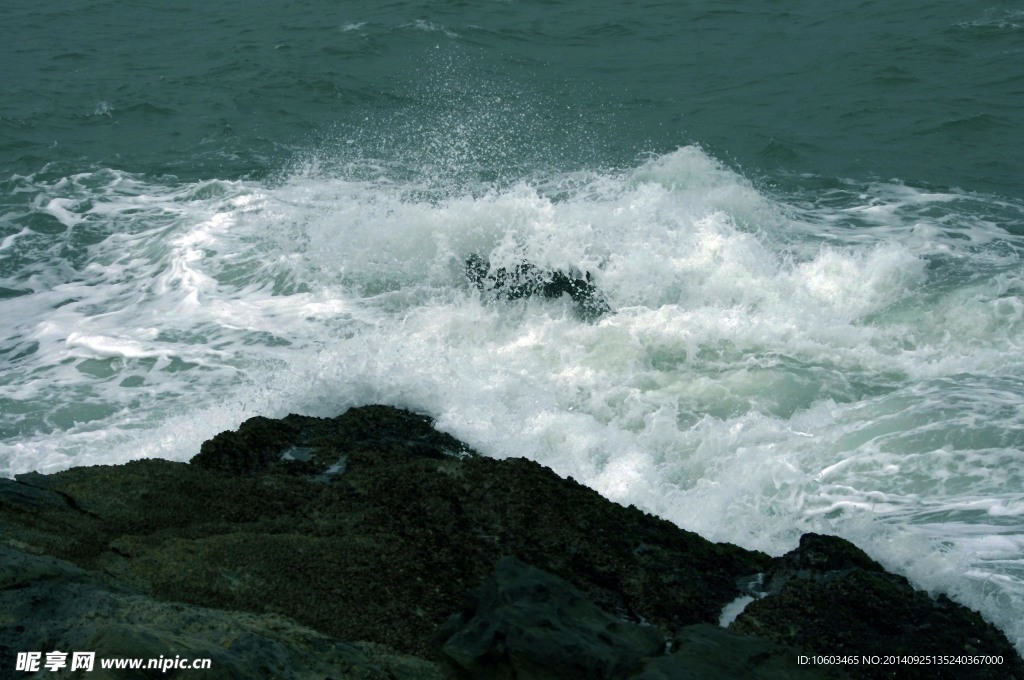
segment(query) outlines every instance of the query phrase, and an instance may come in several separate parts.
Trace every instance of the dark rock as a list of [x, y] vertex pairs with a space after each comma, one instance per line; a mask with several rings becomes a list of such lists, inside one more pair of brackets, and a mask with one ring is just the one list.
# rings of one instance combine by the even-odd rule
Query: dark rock
[[[80, 616], [37, 587], [79, 588], [84, 602], [120, 601], [104, 610], [119, 639], [154, 650], [132, 635], [127, 602], [161, 603], [235, 616], [282, 620], [334, 642], [317, 642], [340, 653], [346, 639], [368, 655], [368, 644], [430, 660], [441, 654], [433, 639], [442, 625], [492, 573], [497, 560], [507, 555], [564, 580], [626, 630], [640, 622], [668, 632], [690, 630], [674, 642], [679, 652], [697, 645], [725, 645], [744, 668], [760, 668], [756, 649], [737, 637], [696, 635], [690, 625], [716, 623], [724, 606], [737, 598], [756, 574], [766, 574], [770, 595], [749, 605], [730, 630], [812, 653], [880, 653], [970, 650], [1005, 655], [1000, 677], [1023, 677], [1020, 659], [1000, 632], [964, 607], [917, 592], [845, 541], [808, 535], [797, 552], [778, 559], [725, 544], [715, 544], [631, 507], [623, 508], [533, 462], [521, 459], [495, 460], [479, 456], [448, 435], [435, 431], [426, 417], [380, 406], [354, 409], [336, 418], [253, 419], [208, 441], [190, 464], [151, 460], [0, 480], [0, 545], [28, 560], [33, 555], [64, 567], [34, 566], [14, 583], [0, 580], [0, 599], [22, 591], [47, 604], [40, 615], [49, 622]], [[8, 599], [0, 617], [0, 648], [40, 649], [59, 639], [45, 632], [50, 624], [19, 624], [32, 608]], [[211, 640], [176, 622], [163, 654], [175, 654], [178, 644], [206, 649]], [[271, 635], [250, 627], [252, 646], [273, 648]], [[962, 677], [984, 677], [985, 667], [959, 667]], [[669, 673], [667, 658], [641, 672]], [[578, 637], [593, 626], [563, 624]], [[142, 630], [159, 625], [151, 617], [137, 619]], [[583, 613], [582, 599], [569, 610]]]
[[[304, 679], [333, 677], [372, 680], [417, 680], [444, 677], [437, 665], [375, 646], [350, 644], [330, 638], [278, 616], [223, 611], [156, 600], [134, 592], [98, 573], [83, 570], [57, 559], [34, 556], [0, 546], [0, 675], [20, 652], [87, 651], [96, 653], [93, 671], [61, 671], [61, 677], [107, 679], [188, 677], [247, 680], [254, 678]], [[210, 670], [176, 670], [150, 669], [134, 672], [101, 668], [99, 659], [124, 658], [160, 659], [210, 659]]]
[[641, 672], [630, 680], [701, 680], [721, 678], [751, 680], [809, 680], [823, 678], [849, 678], [840, 666], [824, 667], [813, 667], [808, 664], [801, 665], [798, 660], [799, 654], [797, 650], [760, 638], [739, 634], [716, 626], [699, 624], [682, 629], [676, 633], [674, 640], [674, 653], [650, 660]]
[[767, 592], [778, 593], [790, 579], [829, 580], [858, 571], [885, 573], [883, 567], [850, 542], [834, 536], [809, 533], [801, 536], [798, 548], [775, 560], [765, 582]]
[[[116, 467], [76, 468], [43, 478], [48, 489], [72, 498], [81, 511], [64, 504], [21, 516], [11, 535], [34, 550], [104, 570], [154, 596], [220, 608], [280, 613], [334, 637], [377, 641], [406, 652], [430, 655], [433, 634], [503, 555], [513, 555], [570, 581], [602, 608], [633, 621], [643, 619], [669, 630], [692, 623], [716, 621], [722, 606], [738, 596], [737, 577], [766, 568], [768, 557], [706, 540], [639, 511], [610, 503], [593, 491], [523, 458], [501, 461], [476, 456], [453, 438], [433, 430], [426, 418], [394, 409], [367, 406], [331, 420], [291, 416], [280, 421], [253, 419], [207, 443], [191, 465], [148, 459]], [[294, 446], [308, 449], [308, 475], [295, 475], [276, 456]], [[317, 480], [343, 457], [346, 468], [326, 483]], [[40, 485], [39, 475], [18, 481]]]
[[323, 473], [352, 451], [371, 451], [375, 457], [420, 457], [439, 458], [449, 455], [472, 455], [466, 444], [434, 429], [429, 418], [401, 410], [380, 406], [367, 406], [333, 419], [327, 419], [293, 415], [277, 420], [257, 416], [244, 422], [237, 431], [222, 432], [204, 443], [190, 463], [203, 468], [239, 474], [249, 474], [270, 471], [297, 474]]
[[[951, 665], [897, 664], [899, 678], [1024, 678], [1024, 666], [1011, 644], [977, 613], [959, 605], [941, 595], [935, 598], [914, 589], [904, 577], [889, 573], [850, 542], [837, 537], [808, 534], [801, 538], [800, 547], [776, 560], [766, 582], [770, 595], [749, 604], [729, 629], [761, 637], [802, 649], [806, 654], [865, 656], [925, 656], [992, 655], [1004, 657], [1003, 665]], [[870, 664], [846, 668], [854, 677], [888, 678], [897, 670], [890, 666]]]
[[494, 268], [481, 256], [475, 254], [466, 259], [465, 266], [466, 276], [481, 292], [503, 300], [512, 300], [536, 296], [555, 299], [568, 295], [573, 301], [581, 318], [591, 321], [612, 311], [601, 291], [593, 284], [591, 272], [546, 270], [526, 261], [521, 262], [511, 269], [504, 267]]
[[564, 581], [513, 558], [503, 558], [465, 611], [445, 623], [440, 636], [443, 653], [460, 678], [532, 678], [539, 680], [566, 678], [590, 678], [608, 680], [629, 677], [640, 669], [648, 657], [660, 655], [665, 647], [664, 634], [652, 627], [626, 622], [599, 609], [580, 592]]
[[739, 678], [754, 680], [806, 680], [850, 677], [839, 667], [815, 667], [800, 663], [798, 650], [760, 638], [738, 634], [710, 624], [697, 624], [680, 629], [671, 639], [672, 653], [666, 654], [666, 637], [653, 627], [628, 623], [597, 608], [567, 582], [512, 558], [504, 558], [460, 614], [452, 617], [442, 629], [438, 639], [447, 664], [456, 678], [529, 678], [537, 680], [565, 678], [593, 679], [672, 680]]

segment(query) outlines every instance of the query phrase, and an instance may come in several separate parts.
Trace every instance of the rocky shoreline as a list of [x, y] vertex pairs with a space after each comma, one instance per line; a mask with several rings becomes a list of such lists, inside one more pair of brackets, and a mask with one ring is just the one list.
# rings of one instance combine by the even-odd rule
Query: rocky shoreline
[[[281, 419], [254, 418], [206, 442], [189, 464], [150, 459], [0, 481], [0, 677], [393, 678], [928, 678], [1024, 678], [1024, 663], [1003, 634], [978, 614], [942, 596], [932, 598], [884, 569], [852, 544], [835, 537], [807, 534], [796, 550], [779, 558], [709, 541], [632, 507], [614, 505], [586, 487], [525, 459], [490, 460], [432, 427], [428, 418], [390, 407], [368, 405], [329, 420], [294, 415]], [[13, 669], [19, 651], [94, 650], [98, 657], [186, 657], [211, 659], [211, 670], [42, 672], [37, 675]], [[870, 656], [1002, 657], [1002, 664], [863, 664]], [[813, 664], [814, 656], [858, 658], [857, 664]]]

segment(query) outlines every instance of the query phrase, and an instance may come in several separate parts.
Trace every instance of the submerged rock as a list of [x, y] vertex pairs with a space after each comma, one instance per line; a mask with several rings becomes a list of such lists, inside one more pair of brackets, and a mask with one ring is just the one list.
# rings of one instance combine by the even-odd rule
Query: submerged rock
[[524, 260], [512, 268], [494, 267], [481, 256], [475, 254], [466, 259], [465, 270], [468, 280], [482, 292], [498, 299], [511, 300], [537, 296], [556, 300], [566, 294], [572, 299], [581, 318], [592, 321], [612, 311], [603, 294], [594, 284], [590, 272], [552, 270], [544, 269]]
[[[882, 569], [851, 544], [829, 537], [806, 536], [799, 550], [781, 559], [713, 542], [631, 507], [620, 506], [532, 461], [488, 459], [433, 427], [428, 418], [397, 409], [372, 405], [332, 418], [254, 418], [208, 441], [190, 464], [151, 460], [0, 480], [0, 541], [6, 566], [0, 590], [0, 664], [9, 663], [14, 652], [66, 644], [95, 644], [104, 649], [137, 647], [166, 656], [203, 649], [227, 671], [261, 676], [274, 658], [294, 671], [289, 677], [429, 677], [445, 658], [450, 672], [475, 673], [496, 657], [488, 631], [505, 630], [502, 650], [514, 648], [519, 677], [531, 677], [533, 663], [568, 664], [583, 677], [611, 677], [589, 669], [614, 669], [623, 677], [703, 677], [711, 655], [722, 653], [721, 674], [795, 672], [751, 677], [837, 677], [836, 668], [791, 667], [798, 654], [875, 653], [891, 638], [887, 651], [938, 649], [1005, 655], [1002, 667], [957, 666], [955, 675], [934, 667], [900, 667], [900, 677], [1024, 677], [1020, 659], [1001, 633], [976, 614], [943, 598], [933, 600]], [[744, 595], [760, 573], [770, 594], [748, 605], [728, 630], [712, 629], [725, 606]], [[85, 610], [105, 612], [95, 619], [120, 631], [112, 638], [92, 638]], [[572, 640], [578, 658], [560, 657], [555, 640]], [[557, 617], [541, 613], [538, 595], [559, 603]], [[885, 677], [864, 666], [844, 669], [853, 677]], [[455, 613], [458, 623], [439, 644], [438, 634]]]

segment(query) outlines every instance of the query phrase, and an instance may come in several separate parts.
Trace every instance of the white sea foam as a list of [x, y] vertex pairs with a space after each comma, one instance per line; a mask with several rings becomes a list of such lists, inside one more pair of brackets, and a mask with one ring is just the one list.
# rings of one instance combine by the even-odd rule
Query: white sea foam
[[[697, 148], [687, 147], [621, 172], [566, 174], [473, 191], [425, 191], [430, 181], [319, 172], [312, 166], [276, 183], [218, 182], [165, 186], [117, 172], [86, 173], [50, 183], [24, 178], [37, 212], [58, 220], [66, 232], [55, 237], [24, 227], [4, 239], [0, 257], [36, 263], [23, 269], [4, 268], [0, 286], [31, 293], [3, 301], [6, 322], [0, 342], [8, 368], [0, 378], [0, 466], [5, 474], [153, 456], [187, 460], [205, 439], [254, 415], [334, 415], [356, 404], [383, 402], [427, 412], [446, 430], [492, 457], [528, 456], [597, 489], [612, 500], [637, 505], [707, 536], [778, 554], [793, 547], [804, 530], [840, 533], [927, 589], [948, 592], [987, 613], [1024, 649], [1024, 568], [1020, 560], [1024, 490], [1024, 286], [1020, 263], [1021, 207], [967, 194], [928, 192], [893, 183], [847, 187], [817, 199], [771, 197]], [[469, 285], [462, 267], [471, 253], [508, 267], [526, 259], [543, 267], [589, 270], [614, 311], [592, 323], [580, 320], [568, 299], [494, 302]], [[63, 260], [61, 243], [86, 233], [91, 240], [84, 258]]]

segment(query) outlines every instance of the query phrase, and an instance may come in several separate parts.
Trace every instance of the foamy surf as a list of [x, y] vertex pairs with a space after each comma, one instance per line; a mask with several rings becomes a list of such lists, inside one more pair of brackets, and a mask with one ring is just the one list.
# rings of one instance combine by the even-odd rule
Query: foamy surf
[[[8, 367], [0, 381], [0, 464], [5, 475], [154, 456], [187, 461], [205, 439], [254, 415], [334, 415], [354, 405], [383, 402], [429, 413], [442, 428], [492, 457], [527, 456], [591, 486], [615, 501], [638, 506], [710, 537], [777, 554], [791, 548], [804, 530], [838, 533], [861, 544], [882, 563], [986, 613], [1024, 650], [1023, 492], [1024, 364], [1021, 353], [1024, 280], [1019, 263], [1024, 207], [985, 196], [917, 189], [899, 183], [843, 184], [820, 194], [773, 196], [693, 146], [618, 171], [561, 173], [488, 187], [434, 187], [428, 178], [303, 169], [274, 182], [210, 181], [182, 185], [106, 170], [58, 179], [14, 178], [15, 190], [31, 194], [30, 215], [5, 215], [12, 227], [0, 250], [6, 322], [0, 347]], [[569, 299], [494, 300], [466, 280], [465, 261], [478, 254], [497, 267], [527, 261], [541, 268], [589, 271], [613, 311], [588, 323], [577, 316]]]

